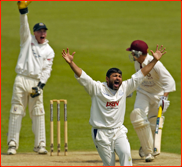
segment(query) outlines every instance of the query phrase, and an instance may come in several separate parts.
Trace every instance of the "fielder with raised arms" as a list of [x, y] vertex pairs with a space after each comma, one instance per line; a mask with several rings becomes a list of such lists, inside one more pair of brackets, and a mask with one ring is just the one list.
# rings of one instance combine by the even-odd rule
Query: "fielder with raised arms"
[[[162, 113], [165, 113], [170, 103], [168, 99], [169, 92], [172, 92], [176, 90], [175, 83], [174, 79], [164, 66], [159, 60], [151, 71], [150, 71], [141, 84], [137, 89], [137, 94], [134, 106], [134, 110], [131, 112], [130, 117], [131, 121], [140, 141], [141, 146], [139, 150], [139, 156], [144, 157], [146, 162], [150, 162], [150, 161], [154, 160], [154, 156], [159, 155], [161, 148], [161, 141], [162, 129], [164, 122], [164, 116], [160, 117], [159, 127], [159, 131], [155, 132], [156, 127], [156, 123], [158, 112], [159, 106], [163, 107], [162, 108]], [[131, 46], [126, 50], [131, 52], [131, 58], [135, 61], [134, 66], [135, 64], [135, 70], [138, 71], [148, 65], [152, 61], [153, 57], [148, 54], [148, 45], [144, 41], [140, 40], [136, 40], [131, 43]]]
[[20, 48], [21, 48], [16, 67], [15, 72], [16, 70], [17, 75], [14, 82], [12, 99], [11, 102], [11, 106], [9, 122], [8, 136], [8, 140], [7, 140], [9, 148], [7, 153], [10, 155], [12, 154], [16, 154], [19, 144], [19, 137], [21, 126], [22, 117], [26, 116], [26, 108], [28, 103], [30, 117], [32, 120], [32, 130], [35, 136], [34, 147], [34, 151], [40, 154], [47, 154], [47, 150], [45, 148], [46, 144], [45, 129], [45, 113], [43, 103], [43, 89], [51, 73], [54, 55], [55, 55], [53, 49], [49, 46], [48, 41], [46, 38], [47, 34], [47, 29], [46, 25], [42, 23], [38, 23], [33, 27], [34, 35], [31, 34], [29, 27], [27, 15], [28, 11], [27, 7], [31, 1], [18, 1], [18, 6], [20, 14]]
[[139, 85], [143, 80], [145, 76], [149, 73], [154, 66], [162, 56], [162, 55], [166, 53], [162, 46], [158, 50], [158, 45], [156, 51], [156, 52], [151, 51], [154, 57], [152, 61], [146, 66], [140, 70], [136, 73], [132, 75], [131, 79], [125, 80], [127, 81], [122, 81], [122, 72], [117, 68], [112, 68], [107, 71], [106, 76], [106, 82], [95, 81], [73, 62], [74, 51], [72, 55], [69, 54], [69, 48], [67, 52], [63, 49], [62, 56], [66, 61], [74, 72], [75, 76], [78, 81], [85, 89], [90, 96], [92, 100], [90, 118], [89, 122], [92, 127], [92, 136], [94, 143], [101, 158], [104, 166], [115, 166], [115, 152], [118, 154], [121, 166], [132, 166], [132, 160], [130, 146], [126, 134], [128, 130], [123, 124], [124, 120], [126, 104], [126, 97], [134, 91]]

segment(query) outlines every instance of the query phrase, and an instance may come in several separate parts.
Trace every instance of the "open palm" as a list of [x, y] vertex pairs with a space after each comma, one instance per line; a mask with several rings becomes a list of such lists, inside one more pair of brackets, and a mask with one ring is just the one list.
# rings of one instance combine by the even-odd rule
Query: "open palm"
[[167, 48], [163, 48], [163, 45], [161, 45], [161, 46], [158, 50], [158, 45], [157, 45], [155, 53], [151, 50], [150, 50], [153, 56], [156, 60], [160, 60], [161, 58], [166, 52], [165, 49]]
[[63, 49], [62, 56], [66, 61], [66, 62], [70, 64], [73, 60], [73, 59], [75, 52], [73, 52], [71, 56], [69, 53], [69, 49], [67, 47], [67, 54], [65, 50], [64, 51]]

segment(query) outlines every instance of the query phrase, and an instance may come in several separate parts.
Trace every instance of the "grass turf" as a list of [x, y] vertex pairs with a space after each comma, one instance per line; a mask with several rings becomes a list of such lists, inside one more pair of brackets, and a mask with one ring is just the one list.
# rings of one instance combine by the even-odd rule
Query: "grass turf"
[[[162, 144], [162, 151], [181, 154], [181, 69], [181, 17], [181, 5], [180, 1], [140, 1], [136, 2], [132, 1], [78, 1], [74, 2], [58, 1], [35, 1], [30, 4], [28, 17], [31, 30], [34, 25], [38, 22], [44, 22], [48, 28], [48, 38], [52, 47], [56, 54], [54, 59], [53, 70], [44, 90], [44, 105], [46, 113], [46, 129], [47, 147], [49, 150], [50, 139], [49, 126], [50, 128], [49, 113], [49, 99], [63, 98], [68, 100], [68, 150], [96, 150], [91, 137], [91, 127], [88, 122], [89, 121], [91, 100], [89, 96], [74, 78], [74, 74], [61, 56], [62, 49], [70, 48], [70, 52], [76, 51], [74, 61], [91, 76], [95, 80], [105, 81], [105, 74], [108, 69], [112, 67], [119, 67], [123, 72], [123, 80], [130, 78], [134, 72], [134, 65], [129, 61], [127, 49], [133, 40], [140, 39], [145, 41], [149, 44], [149, 49], [155, 50], [157, 44], [163, 44], [167, 49], [167, 54], [160, 60], [173, 76], [176, 82], [177, 91], [170, 94], [169, 99], [171, 103], [165, 115], [165, 124], [163, 129]], [[15, 68], [20, 49], [19, 44], [19, 14], [16, 3], [12, 1], [1, 1], [1, 152], [7, 152], [7, 143], [8, 121], [14, 79], [16, 75]], [[34, 136], [31, 129], [31, 121], [29, 117], [28, 109], [27, 108], [26, 117], [23, 118], [20, 136], [20, 144], [18, 152], [28, 152], [33, 150]], [[127, 105], [124, 125], [129, 129], [128, 138], [132, 149], [138, 149], [140, 145], [138, 139], [130, 121], [129, 115], [133, 108], [135, 92], [133, 97], [127, 100]], [[62, 121], [61, 127], [63, 135], [63, 113], [61, 116]], [[55, 136], [55, 151], [56, 149], [56, 134]], [[56, 121], [54, 121], [55, 128], [56, 133]], [[63, 137], [62, 135], [62, 147], [63, 145]]]

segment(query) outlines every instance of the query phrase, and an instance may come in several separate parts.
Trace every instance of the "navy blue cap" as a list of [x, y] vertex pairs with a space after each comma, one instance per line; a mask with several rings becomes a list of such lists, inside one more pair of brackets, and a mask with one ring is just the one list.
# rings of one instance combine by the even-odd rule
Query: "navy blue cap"
[[34, 32], [40, 30], [40, 29], [44, 29], [48, 30], [45, 24], [43, 23], [38, 23], [34, 25], [33, 30]]

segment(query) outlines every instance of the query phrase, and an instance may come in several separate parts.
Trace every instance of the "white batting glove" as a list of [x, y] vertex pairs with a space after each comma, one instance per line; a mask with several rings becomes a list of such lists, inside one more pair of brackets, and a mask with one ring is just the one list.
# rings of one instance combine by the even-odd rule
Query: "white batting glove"
[[160, 105], [162, 108], [162, 114], [164, 114], [169, 106], [170, 105], [170, 101], [168, 101], [166, 96], [162, 96], [161, 95], [160, 100], [158, 104], [158, 109]]

